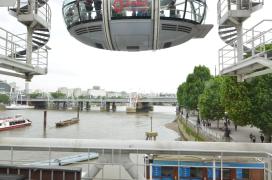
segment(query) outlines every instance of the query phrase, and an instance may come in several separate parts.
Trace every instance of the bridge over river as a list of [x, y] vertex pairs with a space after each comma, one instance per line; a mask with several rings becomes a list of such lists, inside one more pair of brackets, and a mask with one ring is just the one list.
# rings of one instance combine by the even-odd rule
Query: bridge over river
[[153, 105], [171, 105], [176, 106], [177, 102], [177, 101], [176, 97], [149, 97], [147, 98], [112, 98], [97, 98], [73, 99], [65, 98], [61, 99], [43, 98], [32, 98], [28, 99], [24, 98], [17, 101], [17, 103], [22, 104], [28, 104], [27, 103], [36, 107], [37, 108], [45, 108], [62, 109], [75, 108], [79, 107], [81, 111], [82, 110], [87, 109], [85, 110], [90, 110], [92, 105], [98, 105], [100, 106], [102, 111], [116, 111], [116, 106], [119, 105], [126, 105], [132, 112], [137, 111], [149, 111], [153, 109]]

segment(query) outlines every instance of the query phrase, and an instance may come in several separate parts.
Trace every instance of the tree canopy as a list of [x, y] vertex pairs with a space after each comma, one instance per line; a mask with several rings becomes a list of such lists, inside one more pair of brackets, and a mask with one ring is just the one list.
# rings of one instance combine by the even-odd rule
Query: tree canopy
[[210, 72], [208, 68], [204, 66], [196, 66], [194, 69], [193, 73], [188, 75], [185, 83], [181, 84], [178, 89], [177, 94], [179, 105], [181, 105], [188, 109], [193, 110], [197, 109], [198, 101], [199, 96], [203, 93], [205, 85], [205, 82], [209, 80], [211, 77]]
[[199, 111], [201, 115], [202, 118], [208, 120], [219, 120], [223, 118], [225, 114], [225, 109], [223, 104], [221, 100], [221, 90], [223, 82], [223, 78], [221, 77], [216, 77], [211, 79], [206, 83], [204, 91], [200, 96], [199, 99]]
[[64, 93], [58, 92], [51, 92], [51, 96], [55, 99], [59, 99], [66, 98], [66, 95]]
[[10, 100], [9, 96], [8, 96], [5, 94], [0, 94], [0, 103], [7, 104], [11, 101]]

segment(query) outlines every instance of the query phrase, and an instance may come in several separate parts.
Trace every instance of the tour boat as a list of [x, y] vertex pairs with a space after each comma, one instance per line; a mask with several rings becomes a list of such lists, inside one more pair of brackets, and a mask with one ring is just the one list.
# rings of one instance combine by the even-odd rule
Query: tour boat
[[13, 117], [0, 118], [0, 131], [8, 130], [10, 129], [19, 128], [27, 126], [30, 126], [32, 122], [31, 121], [27, 119], [22, 117], [22, 115], [15, 115], [17, 116]]
[[30, 109], [34, 109], [34, 106], [24, 105], [16, 104], [12, 104], [8, 106], [6, 106], [7, 111], [8, 110], [17, 110]]

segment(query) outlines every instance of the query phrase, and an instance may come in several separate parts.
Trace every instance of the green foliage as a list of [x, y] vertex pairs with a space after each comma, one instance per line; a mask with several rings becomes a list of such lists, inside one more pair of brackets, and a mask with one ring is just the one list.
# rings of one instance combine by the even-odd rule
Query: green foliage
[[34, 98], [42, 97], [42, 94], [40, 93], [32, 93], [30, 94], [30, 98], [36, 99]]
[[251, 91], [250, 90], [250, 95], [249, 95], [251, 99], [252, 107], [251, 109], [253, 118], [251, 120], [251, 124], [258, 128], [262, 130], [263, 133], [268, 135], [272, 135], [272, 92], [272, 75], [268, 74], [263, 76], [257, 77], [252, 80], [249, 87]]
[[186, 94], [184, 105], [185, 103], [185, 107], [191, 110], [193, 110], [197, 109], [198, 101], [199, 96], [203, 93], [205, 86], [206, 81], [208, 81], [211, 77], [210, 72], [208, 68], [204, 66], [198, 66], [194, 68], [194, 72], [193, 74], [189, 74], [187, 77], [185, 89], [185, 96]]
[[[265, 52], [269, 52], [270, 51], [271, 53], [272, 48], [272, 44], [264, 44], [266, 45], [262, 45], [258, 47], [257, 47], [255, 51], [257, 51], [255, 53]], [[244, 58], [248, 58], [252, 56], [252, 52], [250, 51], [251, 52], [247, 52], [244, 56]]]
[[187, 120], [180, 120], [180, 122], [182, 125], [183, 129], [186, 133], [188, 135], [194, 138], [196, 142], [197, 141], [205, 141], [205, 138], [203, 137], [188, 126], [185, 121]]
[[55, 99], [61, 99], [66, 98], [66, 95], [64, 93], [58, 92], [51, 92], [51, 96]]
[[178, 104], [183, 107], [185, 107], [185, 100], [186, 94], [185, 93], [186, 83], [182, 83], [178, 88], [177, 95]]
[[251, 101], [249, 97], [249, 91], [247, 83], [243, 82], [237, 82], [237, 81], [236, 77], [232, 78], [233, 77], [228, 77], [226, 78], [225, 78], [222, 86], [221, 97], [223, 103], [225, 107], [226, 112], [228, 112], [228, 117], [238, 125], [244, 126], [250, 124], [251, 118], [252, 120], [252, 115], [251, 111], [252, 105]]
[[216, 77], [212, 79], [211, 79], [207, 82], [203, 93], [200, 95], [199, 100], [199, 109], [202, 119], [211, 120], [219, 120], [223, 118], [225, 114], [225, 109], [223, 103], [222, 105], [221, 96], [221, 89], [223, 82], [223, 78], [221, 77]]
[[4, 94], [0, 94], [0, 103], [7, 104], [10, 102], [9, 96], [8, 96]]

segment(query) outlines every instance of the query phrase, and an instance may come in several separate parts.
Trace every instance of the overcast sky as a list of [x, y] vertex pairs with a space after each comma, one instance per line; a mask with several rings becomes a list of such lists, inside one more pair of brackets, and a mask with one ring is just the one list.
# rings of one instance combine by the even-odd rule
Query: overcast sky
[[[218, 65], [218, 49], [225, 45], [220, 39], [217, 32], [218, 27], [217, 22], [217, 0], [207, 0], [208, 8], [206, 24], [214, 24], [212, 31], [203, 39], [194, 39], [178, 46], [163, 50], [140, 52], [115, 52], [96, 49], [85, 45], [74, 39], [67, 31], [62, 16], [62, 0], [50, 0], [50, 5], [53, 13], [52, 20], [51, 38], [48, 44], [52, 49], [49, 53], [49, 70], [47, 75], [34, 77], [30, 84], [30, 89], [40, 89], [48, 91], [54, 91], [59, 87], [77, 88], [88, 89], [95, 85], [98, 85], [107, 90], [120, 91], [124, 90], [130, 92], [134, 91], [141, 92], [162, 92], [175, 93], [179, 84], [185, 81], [187, 75], [193, 71], [194, 66], [200, 65], [204, 65], [210, 68], [212, 74], [214, 74], [215, 65]], [[8, 14], [7, 8], [0, 8], [0, 27], [15, 33], [22, 33], [26, 32], [25, 27]], [[272, 5], [272, 0], [266, 0], [264, 8], [252, 15], [252, 18], [245, 23], [244, 28], [249, 28], [263, 19], [272, 19], [271, 9]], [[10, 82], [15, 81], [20, 88], [24, 88], [24, 80], [0, 75], [0, 79]]]

